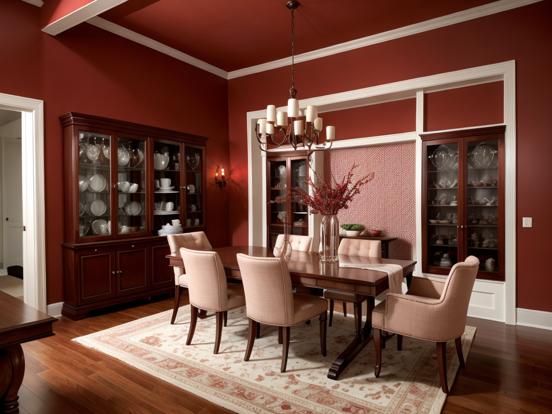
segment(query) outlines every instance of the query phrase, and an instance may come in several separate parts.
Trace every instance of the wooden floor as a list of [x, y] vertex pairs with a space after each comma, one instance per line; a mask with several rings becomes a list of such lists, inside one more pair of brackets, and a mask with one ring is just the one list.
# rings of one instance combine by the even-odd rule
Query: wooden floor
[[[25, 379], [20, 391], [20, 405], [22, 413], [82, 414], [89, 413], [223, 413], [228, 411], [107, 356], [73, 343], [71, 339], [171, 308], [172, 301], [168, 299], [130, 308], [76, 322], [63, 318], [54, 325], [56, 336], [24, 345], [24, 349], [27, 365]], [[469, 324], [478, 328], [474, 344], [468, 358], [466, 369], [460, 372], [444, 408], [444, 413], [552, 413], [552, 332], [522, 327], [512, 327], [489, 321], [470, 319]], [[372, 352], [371, 346], [362, 352]]]

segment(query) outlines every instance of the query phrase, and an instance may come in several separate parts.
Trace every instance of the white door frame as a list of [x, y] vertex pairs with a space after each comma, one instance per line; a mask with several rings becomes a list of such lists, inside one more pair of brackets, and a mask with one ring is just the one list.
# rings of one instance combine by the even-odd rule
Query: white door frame
[[[361, 139], [338, 141], [334, 143], [334, 148], [409, 141], [416, 141], [416, 229], [417, 237], [415, 258], [418, 262], [416, 273], [421, 275], [421, 140], [418, 135], [423, 132], [424, 106], [423, 97], [425, 93], [497, 81], [503, 81], [503, 120], [506, 127], [505, 138], [506, 165], [505, 184], [505, 269], [506, 279], [504, 283], [499, 282], [503, 291], [504, 303], [501, 307], [499, 319], [509, 324], [516, 324], [516, 105], [515, 60], [443, 73], [343, 92], [300, 100], [300, 106], [317, 105], [320, 113], [364, 106], [372, 104], [405, 99], [416, 99], [416, 131]], [[248, 232], [250, 245], [263, 245], [265, 238], [265, 211], [266, 198], [264, 189], [266, 174], [262, 157], [254, 133], [256, 120], [265, 116], [264, 109], [247, 112], [248, 180]]]
[[22, 217], [25, 228], [23, 235], [24, 302], [46, 313], [47, 303], [46, 288], [45, 241], [45, 212], [44, 189], [44, 116], [43, 101], [35, 99], [0, 93], [0, 109], [21, 112], [22, 116], [21, 142], [22, 158], [22, 199], [23, 212]]

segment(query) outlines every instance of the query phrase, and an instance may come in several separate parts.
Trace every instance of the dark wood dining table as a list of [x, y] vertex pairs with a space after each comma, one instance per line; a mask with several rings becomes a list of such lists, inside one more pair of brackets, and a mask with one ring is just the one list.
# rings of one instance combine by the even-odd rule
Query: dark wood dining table
[[[328, 373], [328, 378], [337, 380], [342, 372], [371, 339], [371, 316], [375, 301], [375, 297], [387, 290], [389, 286], [387, 273], [382, 271], [350, 267], [340, 267], [338, 263], [327, 263], [321, 262], [318, 253], [292, 252], [291, 256], [286, 260], [293, 285], [310, 288], [333, 289], [365, 296], [368, 304], [366, 320], [363, 328], [355, 332], [352, 341], [339, 355], [333, 362]], [[230, 246], [213, 249], [219, 254], [229, 280], [241, 280], [240, 272], [236, 255], [242, 253], [258, 257], [273, 257], [272, 251], [264, 247], [254, 246]], [[403, 273], [409, 285], [416, 262], [411, 260], [403, 260], [376, 258], [366, 258], [347, 256], [340, 256], [340, 261], [349, 263], [366, 264], [393, 264], [400, 265], [403, 269]], [[181, 257], [176, 255], [168, 255], [170, 266], [184, 267]]]

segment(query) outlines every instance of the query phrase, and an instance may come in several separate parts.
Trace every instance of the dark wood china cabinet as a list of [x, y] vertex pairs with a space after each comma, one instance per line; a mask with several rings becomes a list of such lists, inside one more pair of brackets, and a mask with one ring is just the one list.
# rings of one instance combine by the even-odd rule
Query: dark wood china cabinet
[[64, 147], [65, 241], [63, 245], [64, 277], [64, 297], [63, 314], [74, 319], [84, 317], [92, 311], [118, 304], [173, 291], [174, 279], [165, 256], [170, 253], [166, 237], [166, 233], [203, 230], [205, 225], [205, 138], [174, 131], [77, 113], [68, 113], [60, 118], [63, 127]]
[[504, 126], [489, 127], [440, 133], [422, 134], [423, 147], [423, 207], [422, 211], [423, 245], [423, 272], [439, 274], [448, 274], [452, 265], [470, 255], [478, 257], [480, 261], [479, 279], [504, 280], [504, 239], [505, 235], [504, 212]]
[[308, 235], [308, 208], [293, 195], [293, 189], [298, 187], [307, 188], [308, 166], [308, 157], [284, 153], [281, 154], [270, 154], [267, 158], [267, 181], [266, 185], [267, 191], [267, 232], [268, 236], [267, 245], [272, 250], [277, 236], [284, 233], [286, 227], [289, 234]]

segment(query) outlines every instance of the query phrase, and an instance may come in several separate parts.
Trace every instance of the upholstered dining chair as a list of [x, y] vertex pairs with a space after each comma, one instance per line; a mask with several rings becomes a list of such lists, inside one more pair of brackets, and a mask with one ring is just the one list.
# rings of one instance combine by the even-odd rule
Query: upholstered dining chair
[[[311, 250], [312, 242], [312, 237], [308, 236], [300, 235], [288, 235], [288, 240], [291, 246], [292, 251], [304, 252], [308, 252]], [[284, 245], [285, 238], [285, 234], [279, 234], [276, 239], [274, 246], [273, 251], [274, 256], [279, 256]]]
[[465, 367], [462, 350], [461, 337], [465, 329], [469, 301], [479, 266], [479, 260], [473, 256], [469, 256], [462, 262], [455, 264], [452, 268], [446, 281], [442, 282], [421, 278], [414, 278], [407, 294], [400, 294], [392, 293], [388, 294], [386, 300], [376, 306], [372, 314], [372, 320], [375, 349], [376, 353], [375, 376], [379, 376], [381, 369], [383, 331], [396, 334], [398, 351], [402, 349], [402, 336], [406, 336], [436, 343], [441, 389], [448, 394], [446, 358], [446, 347], [447, 341], [454, 340], [461, 368]]
[[[179, 255], [182, 247], [195, 250], [204, 250], [211, 251], [212, 247], [206, 235], [203, 231], [194, 232], [167, 235], [168, 242], [170, 247], [171, 255]], [[175, 288], [175, 292], [173, 310], [171, 318], [171, 324], [174, 324], [180, 304], [180, 300], [182, 291], [187, 288], [188, 284], [187, 277], [183, 268], [173, 267], [174, 271]]]
[[197, 322], [199, 309], [215, 312], [216, 316], [216, 333], [214, 349], [216, 355], [219, 350], [223, 325], [225, 316], [228, 311], [245, 305], [245, 299], [242, 285], [227, 285], [225, 270], [217, 251], [204, 251], [181, 248], [180, 253], [186, 267], [189, 297], [191, 308], [191, 319], [186, 344], [191, 345]]
[[[381, 241], [377, 240], [357, 239], [343, 238], [340, 243], [338, 250], [338, 255], [343, 255], [361, 257], [366, 257], [381, 258]], [[362, 312], [362, 304], [367, 298], [353, 293], [341, 292], [337, 290], [329, 289], [324, 291], [324, 297], [329, 300], [330, 307], [329, 318], [329, 326], [332, 326], [333, 320], [334, 302], [337, 300], [342, 302], [344, 316], [347, 316], [347, 302], [352, 302], [354, 306], [355, 325], [357, 330], [361, 328]]]
[[237, 257], [244, 289], [246, 302], [246, 311], [249, 322], [249, 330], [248, 341], [244, 360], [249, 361], [257, 332], [258, 323], [278, 327], [279, 334], [278, 339], [283, 345], [281, 365], [281, 372], [286, 372], [290, 338], [290, 327], [297, 325], [318, 316], [320, 321], [320, 343], [322, 356], [326, 356], [326, 329], [327, 301], [319, 297], [297, 294], [293, 294], [291, 279], [285, 260], [278, 258], [266, 258], [254, 257], [238, 253]]

